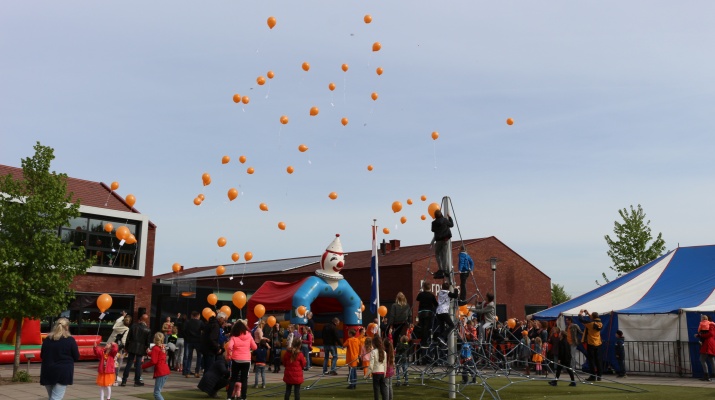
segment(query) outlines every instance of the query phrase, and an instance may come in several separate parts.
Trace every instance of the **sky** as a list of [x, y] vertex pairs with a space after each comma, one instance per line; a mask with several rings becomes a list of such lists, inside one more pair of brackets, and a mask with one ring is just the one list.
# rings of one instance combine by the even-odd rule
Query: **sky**
[[[419, 220], [429, 204], [450, 196], [458, 228], [453, 229], [454, 240], [495, 236], [575, 296], [593, 289], [604, 271], [613, 279], [604, 236], [612, 233], [620, 209], [641, 203], [655, 235], [661, 231], [668, 247], [713, 244], [713, 177], [715, 84], [715, 27], [711, 20], [715, 4], [706, 1], [494, 2], [456, 1], [364, 1], [245, 1], [1, 2], [0, 25], [0, 163], [19, 167], [22, 158], [31, 157], [37, 141], [56, 150], [52, 169], [84, 180], [119, 183], [118, 195], [136, 195], [136, 208], [157, 225], [154, 274], [170, 272], [174, 262], [190, 267], [230, 263], [230, 253], [252, 251], [255, 261], [321, 254], [337, 232], [346, 252], [370, 249], [372, 219], [392, 232], [379, 238], [402, 240], [402, 246], [426, 243], [431, 239], [429, 220]], [[256, 80], [270, 70], [276, 75], [261, 87]], [[234, 104], [233, 94], [250, 97], [249, 104]], [[401, 213], [392, 213], [393, 200], [404, 204]], [[229, 188], [240, 191], [237, 200], [228, 201]], [[210, 173], [211, 184], [203, 187], [201, 174]], [[201, 192], [206, 198], [199, 207], [192, 202]], [[219, 236], [228, 239], [225, 248], [216, 246]], [[271, 15], [278, 21], [272, 30], [266, 23]], [[317, 116], [308, 115], [313, 105], [321, 110]], [[289, 117], [288, 125], [278, 122], [282, 114]], [[374, 41], [383, 46], [372, 52]]]

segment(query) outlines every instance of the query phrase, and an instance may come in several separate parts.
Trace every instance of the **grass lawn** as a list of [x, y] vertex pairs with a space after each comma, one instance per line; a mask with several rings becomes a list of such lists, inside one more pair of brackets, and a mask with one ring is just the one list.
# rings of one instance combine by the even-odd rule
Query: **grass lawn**
[[[521, 381], [515, 384], [500, 389], [498, 393], [501, 399], [556, 399], [576, 398], [580, 400], [619, 400], [623, 399], [636, 400], [714, 399], [715, 395], [713, 388], [700, 388], [652, 385], [636, 385], [628, 386], [604, 382], [609, 387], [581, 384], [575, 387], [569, 387], [567, 382], [559, 382], [558, 387], [551, 387], [544, 381]], [[372, 398], [373, 394], [370, 381], [360, 381], [356, 390], [347, 390], [345, 379], [323, 379], [311, 389], [301, 391], [301, 399], [323, 399], [350, 400]], [[413, 384], [407, 387], [394, 387], [394, 399], [448, 399], [448, 394], [445, 383], [436, 382], [435, 386], [422, 386]], [[282, 398], [286, 387], [281, 384], [273, 384], [264, 389], [248, 389], [248, 398]], [[197, 389], [181, 391], [166, 391], [161, 394], [167, 400], [194, 399], [208, 399], [207, 395]], [[482, 394], [482, 386], [472, 385], [461, 393], [472, 399], [479, 399]], [[497, 389], [507, 384], [505, 379], [489, 379], [489, 384]], [[152, 393], [137, 396], [149, 400], [153, 399]], [[218, 394], [220, 399], [224, 399], [225, 391]], [[490, 394], [484, 394], [484, 399], [491, 399]], [[456, 399], [464, 399], [462, 395], [457, 394]], [[315, 383], [309, 380], [308, 384]]]

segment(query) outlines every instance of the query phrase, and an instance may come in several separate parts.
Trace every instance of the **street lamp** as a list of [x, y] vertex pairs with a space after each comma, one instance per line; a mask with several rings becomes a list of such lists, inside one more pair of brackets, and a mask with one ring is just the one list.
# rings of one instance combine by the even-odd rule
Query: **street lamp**
[[498, 259], [495, 257], [491, 257], [488, 261], [490, 262], [491, 268], [493, 272], [493, 290], [494, 300], [495, 308], [497, 303], [496, 290], [496, 275], [497, 265]]

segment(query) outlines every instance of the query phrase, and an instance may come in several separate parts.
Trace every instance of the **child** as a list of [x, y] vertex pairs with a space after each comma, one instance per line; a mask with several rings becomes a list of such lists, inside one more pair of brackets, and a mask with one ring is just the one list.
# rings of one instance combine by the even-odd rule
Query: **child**
[[255, 378], [253, 387], [256, 388], [258, 387], [258, 381], [260, 375], [262, 383], [262, 388], [266, 388], [265, 381], [265, 372], [267, 360], [268, 352], [268, 348], [267, 339], [263, 339], [258, 347], [253, 354], [255, 358]]
[[475, 342], [477, 339], [477, 331], [475, 326], [474, 328], [474, 323], [472, 319], [468, 319], [466, 323], [465, 330], [465, 340], [469, 342]]
[[408, 377], [409, 355], [410, 345], [408, 337], [404, 335], [400, 337], [400, 342], [397, 346], [396, 351], [396, 365], [397, 369], [396, 373], [397, 377], [397, 381], [396, 385], [399, 386], [401, 385], [400, 379], [404, 376], [404, 386], [409, 386]]
[[462, 384], [468, 384], [468, 375], [472, 375], [472, 383], [476, 383], [476, 366], [472, 357], [471, 344], [467, 342], [462, 344], [460, 355], [460, 360], [462, 371]]
[[306, 365], [306, 361], [301, 351], [301, 342], [300, 338], [295, 338], [290, 348], [283, 356], [284, 375], [283, 380], [286, 383], [285, 400], [290, 398], [291, 389], [294, 389], [295, 400], [300, 400], [300, 387], [304, 380], [303, 373], [303, 369]]
[[105, 400], [105, 391], [106, 393], [106, 400], [110, 400], [111, 396], [111, 389], [116, 379], [115, 357], [116, 357], [118, 351], [118, 347], [117, 343], [107, 343], [103, 348], [97, 344], [94, 348], [95, 355], [99, 358], [98, 375], [96, 381], [97, 385], [100, 386], [100, 399]]
[[388, 400], [393, 400], [393, 394], [392, 379], [395, 374], [396, 365], [395, 364], [395, 351], [393, 346], [390, 341], [385, 341], [386, 365], [386, 371], [385, 375], [386, 379], [386, 383], [388, 394]]
[[277, 373], [280, 372], [282, 343], [281, 339], [282, 337], [280, 329], [276, 329], [277, 325], [275, 326], [272, 334], [273, 344], [273, 373]]
[[626, 377], [625, 359], [625, 352], [624, 343], [625, 339], [622, 331], [618, 329], [616, 333], [615, 350], [615, 357], [617, 361], [618, 367], [617, 376], [622, 378]]
[[150, 355], [150, 359], [141, 366], [142, 370], [146, 369], [154, 365], [154, 372], [153, 377], [155, 380], [154, 390], [153, 394], [155, 400], [163, 400], [161, 393], [162, 389], [168, 378], [170, 373], [170, 370], [166, 361], [166, 356], [164, 342], [164, 334], [158, 331], [154, 336], [154, 345], [151, 350]]
[[307, 366], [304, 371], [310, 370], [311, 364], [311, 355], [314, 338], [311, 327], [306, 326], [303, 328], [302, 341], [302, 347], [301, 349], [306, 359]]
[[361, 356], [363, 367], [364, 375], [364, 379], [368, 379], [368, 371], [370, 360], [372, 348], [372, 341], [374, 338], [367, 337], [365, 340], [363, 345], [361, 349]]
[[176, 345], [178, 341], [178, 330], [174, 325], [172, 328], [172, 334], [168, 336], [167, 343], [167, 362], [171, 370], [174, 370], [176, 365], [175, 366], [176, 352], [177, 348]]
[[347, 389], [356, 389], [357, 377], [357, 369], [361, 362], [360, 355], [361, 346], [360, 343], [360, 339], [357, 338], [355, 329], [351, 328], [348, 332], [348, 339], [344, 340], [343, 346], [346, 350], [346, 363], [349, 369], [348, 381], [349, 383]]
[[374, 337], [372, 342], [373, 350], [371, 351], [369, 369], [372, 375], [373, 383], [373, 390], [374, 400], [378, 400], [380, 397], [384, 400], [389, 400], [389, 396], [385, 379], [386, 365], [386, 353], [383, 347], [383, 343], [379, 336]]
[[525, 375], [529, 377], [530, 373], [529, 362], [531, 353], [530, 340], [528, 335], [528, 331], [524, 330], [522, 333], [522, 337], [520, 341], [519, 346], [518, 352], [520, 360], [525, 363]]
[[455, 328], [450, 313], [450, 298], [456, 299], [458, 296], [458, 290], [455, 288], [453, 292], [449, 292], [450, 285], [447, 281], [442, 284], [442, 288], [438, 293], [438, 305], [436, 310], [437, 318], [443, 331], [442, 330], [441, 338], [445, 343], [449, 333]]
[[537, 336], [534, 340], [534, 353], [532, 357], [532, 361], [534, 362], [537, 375], [542, 375], [542, 363], [543, 359], [542, 350], [542, 342], [541, 338]]

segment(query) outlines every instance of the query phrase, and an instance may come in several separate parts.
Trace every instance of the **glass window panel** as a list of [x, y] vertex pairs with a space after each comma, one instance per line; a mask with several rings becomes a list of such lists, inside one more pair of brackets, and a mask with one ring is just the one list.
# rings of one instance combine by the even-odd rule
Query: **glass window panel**
[[67, 227], [74, 229], [78, 228], [82, 230], [86, 230], [88, 225], [88, 218], [82, 216], [80, 217], [70, 219], [69, 223]]

